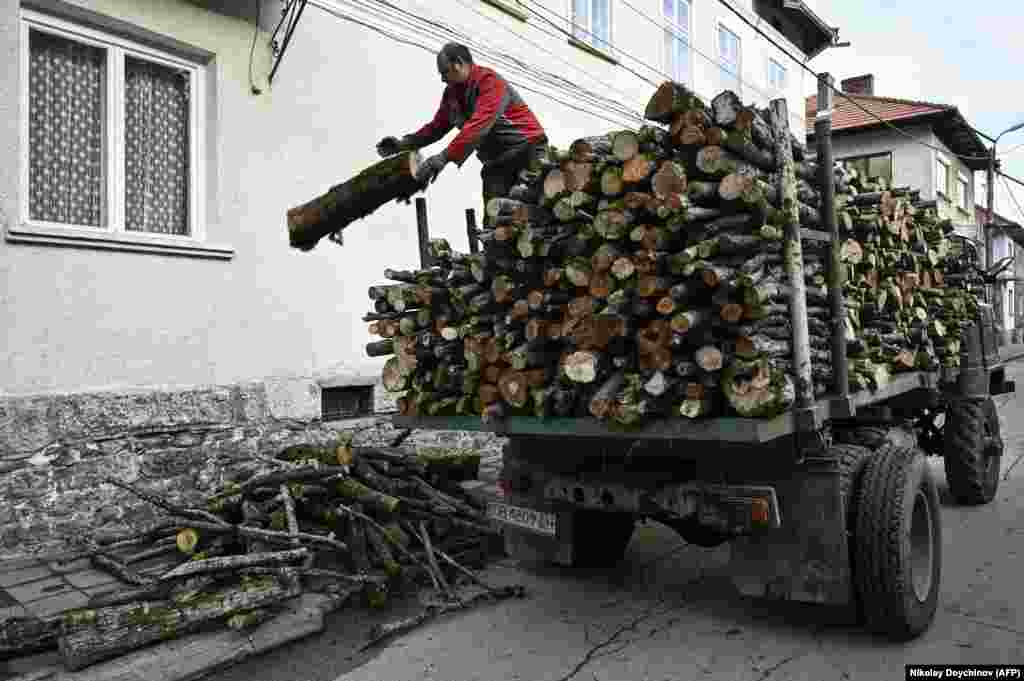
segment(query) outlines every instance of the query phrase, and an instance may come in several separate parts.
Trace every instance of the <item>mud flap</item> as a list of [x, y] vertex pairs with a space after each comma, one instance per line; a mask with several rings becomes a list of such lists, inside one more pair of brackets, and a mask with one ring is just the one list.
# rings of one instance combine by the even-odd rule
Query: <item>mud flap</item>
[[852, 588], [848, 541], [844, 510], [840, 492], [840, 474], [837, 464], [831, 459], [808, 459], [785, 479], [763, 482], [776, 488], [781, 510], [781, 527], [733, 540], [730, 570], [734, 584], [741, 593], [748, 596], [836, 605], [852, 603]]

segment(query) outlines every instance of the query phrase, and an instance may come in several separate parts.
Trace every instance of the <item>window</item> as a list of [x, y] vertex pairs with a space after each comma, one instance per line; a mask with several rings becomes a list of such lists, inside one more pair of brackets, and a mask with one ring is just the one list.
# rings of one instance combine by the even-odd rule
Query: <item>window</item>
[[888, 187], [892, 186], [893, 177], [892, 156], [891, 152], [886, 153], [841, 159], [845, 167], [854, 169], [860, 177], [868, 178], [870, 182], [872, 178], [881, 178]]
[[722, 90], [731, 90], [737, 94], [741, 95], [741, 82], [740, 78], [741, 68], [741, 47], [739, 37], [721, 24], [718, 28], [718, 47], [720, 71], [720, 86]]
[[572, 0], [572, 35], [579, 41], [606, 52], [611, 52], [611, 29], [610, 0]]
[[206, 235], [200, 209], [202, 204], [203, 68], [200, 64], [57, 18], [25, 10], [22, 21], [23, 69], [22, 101], [25, 113], [22, 125], [23, 153], [28, 154], [22, 170], [24, 231], [92, 243], [105, 240], [148, 245], [141, 250], [183, 251], [206, 250], [211, 257], [230, 257], [230, 249], [200, 246]]
[[357, 417], [370, 414], [374, 412], [373, 393], [373, 385], [363, 386], [325, 387], [321, 391], [322, 420], [327, 421]]
[[946, 197], [949, 197], [951, 193], [949, 190], [949, 165], [942, 157], [936, 157], [935, 176], [935, 190], [937, 194], [941, 194]]
[[957, 180], [958, 188], [957, 198], [959, 207], [964, 211], [969, 211], [970, 207], [968, 194], [969, 190], [967, 178], [964, 174], [960, 173]]
[[773, 59], [769, 58], [768, 63], [768, 77], [769, 89], [775, 92], [780, 92], [785, 90], [787, 83], [787, 71], [781, 64]]
[[686, 84], [690, 84], [690, 4], [689, 0], [662, 0], [663, 12], [667, 25], [664, 34], [664, 62], [665, 68], [675, 81]]

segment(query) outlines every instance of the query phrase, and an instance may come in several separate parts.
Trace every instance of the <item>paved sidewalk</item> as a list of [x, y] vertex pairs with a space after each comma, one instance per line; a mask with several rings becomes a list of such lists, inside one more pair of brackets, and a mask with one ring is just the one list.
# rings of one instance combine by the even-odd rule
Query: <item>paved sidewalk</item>
[[1004, 362], [1012, 361], [1024, 358], [1024, 344], [1010, 344], [1000, 347], [1000, 355]]

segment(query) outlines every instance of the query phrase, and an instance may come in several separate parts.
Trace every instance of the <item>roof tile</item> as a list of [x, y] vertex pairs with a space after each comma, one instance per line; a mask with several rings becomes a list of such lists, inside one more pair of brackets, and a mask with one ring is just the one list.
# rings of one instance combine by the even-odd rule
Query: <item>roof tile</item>
[[[851, 129], [879, 124], [878, 118], [891, 122], [929, 114], [939, 113], [954, 110], [952, 106], [909, 100], [861, 95], [844, 95], [834, 97], [832, 124], [832, 130]], [[817, 108], [817, 96], [811, 96], [806, 99], [806, 110], [807, 132], [813, 135], [815, 115]], [[850, 101], [851, 99], [871, 113], [867, 113]]]

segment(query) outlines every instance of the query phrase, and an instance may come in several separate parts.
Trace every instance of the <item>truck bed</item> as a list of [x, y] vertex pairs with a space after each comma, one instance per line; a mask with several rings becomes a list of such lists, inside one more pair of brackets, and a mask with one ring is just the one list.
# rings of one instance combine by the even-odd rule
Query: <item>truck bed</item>
[[[455, 416], [393, 416], [392, 423], [399, 428], [493, 432], [502, 436], [515, 435], [641, 439], [663, 439], [744, 443], [765, 443], [798, 431], [796, 413], [789, 411], [771, 419], [731, 418], [712, 418], [689, 420], [681, 418], [651, 420], [636, 427], [626, 427], [592, 418], [554, 418], [542, 419], [524, 416], [511, 416], [498, 422], [483, 423], [479, 415]], [[849, 402], [825, 395], [814, 404], [819, 420], [849, 416], [848, 410], [869, 406], [918, 389], [933, 389], [955, 381], [959, 373], [958, 369], [945, 369], [935, 372], [918, 371], [895, 374], [888, 384], [874, 392], [864, 391], [850, 394]]]

